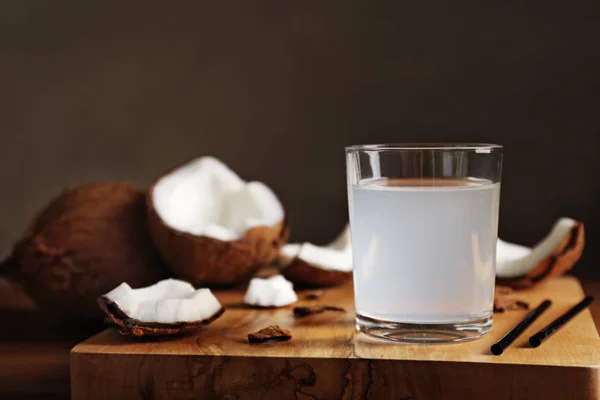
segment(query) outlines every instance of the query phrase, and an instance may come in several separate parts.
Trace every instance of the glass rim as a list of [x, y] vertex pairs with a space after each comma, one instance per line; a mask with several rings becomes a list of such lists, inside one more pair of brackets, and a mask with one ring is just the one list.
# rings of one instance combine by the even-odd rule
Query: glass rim
[[410, 151], [433, 150], [450, 150], [467, 151], [471, 150], [476, 151], [484, 151], [488, 152], [494, 150], [499, 150], [504, 149], [502, 145], [487, 143], [471, 143], [467, 142], [463, 143], [459, 142], [408, 142], [406, 143], [392, 143], [370, 144], [365, 144], [346, 146], [345, 148], [345, 152], [367, 151]]

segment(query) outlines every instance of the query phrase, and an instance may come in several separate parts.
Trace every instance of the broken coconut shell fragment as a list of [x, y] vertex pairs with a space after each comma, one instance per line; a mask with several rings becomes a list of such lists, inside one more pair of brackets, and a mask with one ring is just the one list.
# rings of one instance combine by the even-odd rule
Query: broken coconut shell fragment
[[197, 285], [213, 287], [229, 286], [249, 280], [257, 269], [274, 260], [280, 248], [288, 240], [289, 228], [283, 207], [271, 189], [259, 182], [246, 182], [220, 161], [212, 157], [204, 157], [193, 161], [159, 178], [150, 189], [148, 198], [149, 226], [153, 240], [162, 256], [176, 276]]
[[320, 247], [309, 243], [284, 245], [277, 260], [283, 269], [282, 274], [295, 284], [308, 287], [322, 287], [338, 285], [347, 281], [352, 278], [352, 255], [349, 226], [347, 225], [342, 233], [332, 242], [326, 246]]
[[290, 331], [279, 327], [280, 326], [274, 325], [276, 326], [270, 326], [253, 333], [248, 334], [248, 343], [255, 344], [264, 343], [278, 341], [287, 341], [291, 339], [292, 335]]
[[514, 290], [511, 287], [499, 285], [495, 285], [495, 295], [508, 295], [512, 293], [513, 293]]
[[502, 313], [508, 310], [529, 310], [529, 303], [510, 297], [506, 296], [495, 296], [494, 299], [493, 312]]
[[152, 242], [147, 228], [145, 191], [127, 183], [115, 182], [102, 182], [68, 188], [50, 202], [33, 220], [23, 237], [15, 245], [10, 256], [0, 267], [0, 273], [21, 283], [29, 294], [41, 308], [50, 312], [54, 317], [71, 322], [102, 326], [103, 315], [96, 305], [96, 299], [125, 280], [135, 287], [149, 285], [169, 275]]
[[300, 318], [323, 313], [327, 311], [341, 312], [345, 312], [345, 309], [339, 307], [331, 306], [320, 306], [306, 306], [294, 307], [293, 313], [296, 318]]
[[585, 243], [584, 227], [583, 223], [567, 218], [561, 218], [554, 225], [550, 233], [534, 247], [530, 248], [498, 240], [497, 249], [496, 275], [498, 284], [515, 288], [527, 288], [552, 277], [560, 276], [572, 268], [582, 255]]
[[98, 298], [98, 304], [111, 321], [120, 328], [120, 334], [138, 336], [156, 336], [175, 335], [195, 331], [212, 322], [224, 313], [224, 309], [208, 288], [195, 290], [193, 286], [186, 282], [172, 279], [166, 279], [146, 288], [132, 289], [127, 283], [123, 283], [108, 293]]
[[321, 290], [317, 291], [313, 291], [305, 294], [304, 297], [305, 300], [317, 300], [323, 297], [324, 296], [324, 292]]

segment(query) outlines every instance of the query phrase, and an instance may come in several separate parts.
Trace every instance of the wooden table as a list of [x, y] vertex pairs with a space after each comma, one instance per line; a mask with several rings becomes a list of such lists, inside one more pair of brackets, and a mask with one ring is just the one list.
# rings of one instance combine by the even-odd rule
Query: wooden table
[[[66, 399], [70, 396], [69, 373], [69, 352], [72, 347], [89, 336], [89, 332], [66, 331], [44, 317], [18, 288], [0, 280], [0, 319], [4, 328], [0, 331], [0, 399], [40, 400], [45, 399]], [[584, 290], [600, 299], [600, 280], [583, 281]], [[597, 328], [600, 330], [600, 301], [596, 301], [590, 308]]]
[[[298, 305], [322, 304], [339, 306], [348, 312], [330, 312], [303, 318], [295, 318], [290, 307], [259, 309], [242, 306], [243, 290], [215, 291], [227, 312], [208, 327], [191, 334], [165, 339], [124, 337], [115, 329], [106, 330], [77, 345], [71, 352], [71, 380], [73, 400], [129, 399], [142, 395], [146, 398], [167, 399], [201, 398], [206, 399], [293, 399], [397, 399], [484, 398], [492, 400], [577, 399], [597, 399], [599, 395], [600, 361], [600, 339], [590, 312], [585, 310], [551, 338], [548, 344], [532, 350], [527, 343], [528, 336], [522, 334], [500, 358], [491, 354], [489, 347], [527, 314], [522, 310], [495, 314], [491, 332], [480, 340], [451, 345], [398, 345], [355, 332], [353, 288], [349, 282], [342, 286], [328, 289], [318, 301], [304, 299], [305, 293], [300, 292]], [[547, 298], [553, 299], [553, 304], [526, 334], [542, 328], [584, 297], [581, 286], [574, 277], [560, 277], [518, 294], [519, 298], [535, 306]], [[276, 324], [292, 331], [293, 339], [287, 342], [252, 345], [247, 343], [247, 334]]]

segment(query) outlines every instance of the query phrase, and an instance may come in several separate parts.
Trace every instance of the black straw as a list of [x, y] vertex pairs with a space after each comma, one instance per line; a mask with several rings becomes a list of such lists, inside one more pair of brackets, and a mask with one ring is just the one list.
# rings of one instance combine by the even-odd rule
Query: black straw
[[496, 343], [490, 347], [491, 353], [498, 356], [502, 354], [503, 352], [518, 336], [522, 334], [524, 330], [528, 328], [552, 303], [550, 300], [544, 300], [540, 305], [526, 315], [525, 318]]
[[529, 344], [533, 347], [537, 347], [541, 345], [542, 341], [554, 333], [574, 317], [588, 306], [594, 301], [594, 296], [586, 296], [583, 300], [574, 306], [547, 326], [529, 338]]

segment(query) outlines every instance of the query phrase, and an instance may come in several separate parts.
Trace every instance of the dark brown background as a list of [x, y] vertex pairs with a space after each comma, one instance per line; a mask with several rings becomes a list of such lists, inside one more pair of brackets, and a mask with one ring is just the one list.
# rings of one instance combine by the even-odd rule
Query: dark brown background
[[490, 141], [505, 145], [505, 155], [500, 234], [505, 239], [533, 245], [558, 217], [571, 216], [587, 223], [588, 245], [580, 270], [592, 273], [600, 255], [594, 248], [600, 229], [600, 181], [598, 174], [600, 83], [600, 15], [598, 1], [465, 1], [445, 2], [253, 1], [169, 3], [156, 6], [148, 2], [40, 1], [0, 1], [0, 179], [3, 185], [0, 215], [0, 252], [6, 252], [33, 214], [66, 184], [102, 179], [125, 179], [147, 184], [163, 171], [202, 154], [216, 155], [245, 177], [266, 181], [277, 191], [292, 216], [294, 238], [322, 242], [331, 238], [347, 219], [343, 145], [369, 142], [434, 141]]

